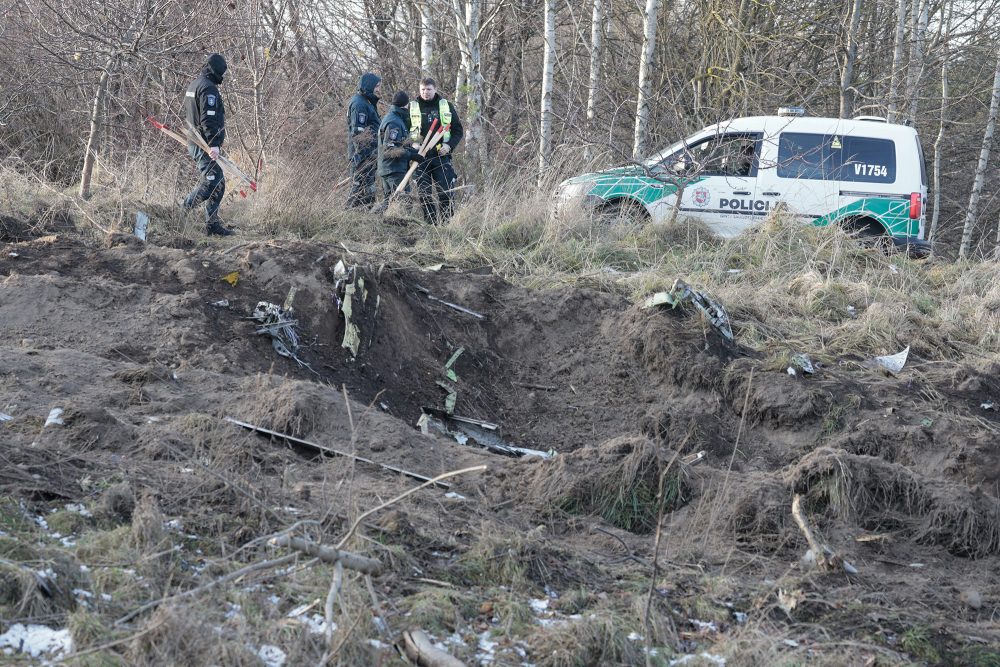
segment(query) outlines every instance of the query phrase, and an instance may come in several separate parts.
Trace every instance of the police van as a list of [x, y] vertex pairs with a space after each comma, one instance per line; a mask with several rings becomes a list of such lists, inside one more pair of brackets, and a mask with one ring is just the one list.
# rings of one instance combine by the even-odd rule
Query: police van
[[836, 224], [865, 236], [886, 238], [918, 255], [930, 249], [925, 239], [926, 170], [920, 140], [914, 127], [887, 123], [884, 118], [865, 116], [849, 119], [806, 117], [800, 107], [779, 108], [778, 115], [740, 118], [710, 126], [638, 164], [578, 176], [563, 182], [556, 191], [558, 208], [578, 199], [602, 216], [664, 221], [673, 215], [699, 221], [720, 237], [731, 238], [757, 224], [779, 207], [802, 220], [820, 226]]

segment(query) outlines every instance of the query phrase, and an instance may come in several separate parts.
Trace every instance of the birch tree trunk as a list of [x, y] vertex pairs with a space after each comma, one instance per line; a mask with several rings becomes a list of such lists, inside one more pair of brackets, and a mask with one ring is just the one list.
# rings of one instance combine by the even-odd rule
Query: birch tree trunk
[[555, 34], [555, 22], [556, 0], [545, 0], [544, 11], [544, 31], [545, 43], [541, 97], [540, 122], [540, 155], [538, 183], [541, 184], [551, 163], [552, 143], [552, 100], [556, 49]]
[[592, 137], [596, 134], [595, 122], [597, 106], [598, 89], [600, 84], [600, 75], [603, 56], [603, 40], [605, 25], [604, 0], [594, 0], [592, 18], [590, 64], [587, 110], [585, 161], [590, 162], [593, 158], [593, 150]]
[[841, 73], [840, 90], [840, 105], [839, 118], [848, 118], [853, 115], [854, 95], [851, 89], [853, 82], [853, 75], [857, 54], [857, 34], [859, 29], [861, 0], [853, 0], [848, 31], [846, 37], [846, 52]]
[[888, 98], [888, 107], [887, 120], [891, 123], [895, 122], [897, 114], [900, 78], [902, 77], [906, 15], [906, 0], [898, 0], [897, 15], [894, 49]]
[[998, 53], [992, 91], [990, 108], [981, 149], [962, 233], [959, 257], [964, 258], [968, 255], [971, 247], [972, 232], [975, 225], [978, 206], [984, 182], [992, 145], [998, 110], [1000, 106], [1000, 53]]
[[646, 0], [643, 46], [639, 72], [639, 87], [633, 149], [633, 160], [640, 160], [646, 152], [646, 145], [649, 115], [649, 99], [651, 95], [651, 70], [656, 41], [657, 18], [659, 6], [659, 0]]
[[466, 114], [467, 120], [468, 150], [477, 162], [477, 170], [482, 168], [485, 163], [486, 154], [483, 133], [482, 111], [483, 107], [483, 82], [481, 60], [480, 35], [481, 13], [482, 0], [467, 0], [468, 72], [468, 85], [469, 89]]
[[462, 37], [466, 34], [467, 28], [466, 13], [468, 9], [463, 9], [461, 0], [453, 0], [453, 5], [455, 17], [457, 32], [459, 39], [460, 65], [456, 74], [455, 97], [454, 102], [460, 107], [464, 106], [468, 81], [469, 64], [468, 41]]
[[430, 76], [433, 57], [433, 43], [431, 30], [432, 22], [430, 3], [426, 0], [419, 3], [420, 21], [420, 62], [422, 76]]
[[114, 56], [108, 60], [103, 69], [94, 96], [90, 119], [90, 123], [79, 190], [79, 197], [85, 199], [89, 198], [93, 171], [99, 142], [97, 137], [100, 129], [100, 120], [106, 95], [109, 78], [114, 62]]
[[927, 239], [929, 241], [933, 241], [937, 231], [940, 215], [941, 167], [941, 151], [944, 140], [948, 108], [950, 103], [949, 82], [949, 47], [951, 16], [953, 9], [953, 3], [947, 14], [942, 6], [942, 18], [944, 34], [941, 44], [941, 101], [939, 130], [934, 145], [934, 155], [932, 169], [933, 189], [931, 223]]
[[924, 46], [928, 21], [928, 0], [913, 0], [911, 22], [911, 32], [910, 55], [907, 73], [905, 94], [909, 95], [907, 120], [914, 121], [918, 111], [920, 98], [919, 93], [920, 82], [923, 75], [924, 65]]

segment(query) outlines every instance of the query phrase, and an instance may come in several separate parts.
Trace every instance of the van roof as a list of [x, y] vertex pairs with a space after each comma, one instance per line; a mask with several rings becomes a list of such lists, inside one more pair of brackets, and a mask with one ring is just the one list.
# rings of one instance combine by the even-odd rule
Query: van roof
[[801, 116], [771, 116], [762, 116], [744, 117], [727, 120], [705, 128], [707, 130], [716, 129], [727, 132], [738, 131], [757, 132], [765, 130], [773, 134], [782, 131], [813, 132], [827, 134], [872, 134], [883, 137], [902, 136], [911, 136], [916, 134], [915, 128], [905, 125], [867, 120]]

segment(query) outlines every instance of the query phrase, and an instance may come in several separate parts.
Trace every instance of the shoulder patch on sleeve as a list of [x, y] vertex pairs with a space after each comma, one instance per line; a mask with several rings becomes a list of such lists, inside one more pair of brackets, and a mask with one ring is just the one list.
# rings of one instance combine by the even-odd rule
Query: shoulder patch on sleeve
[[208, 106], [215, 106], [217, 101], [217, 96], [212, 94], [208, 94], [206, 100]]
[[362, 112], [358, 114], [358, 123], [363, 126], [366, 122], [368, 117], [366, 113]]
[[394, 141], [398, 139], [399, 137], [399, 130], [396, 128], [392, 128], [389, 132], [389, 139]]

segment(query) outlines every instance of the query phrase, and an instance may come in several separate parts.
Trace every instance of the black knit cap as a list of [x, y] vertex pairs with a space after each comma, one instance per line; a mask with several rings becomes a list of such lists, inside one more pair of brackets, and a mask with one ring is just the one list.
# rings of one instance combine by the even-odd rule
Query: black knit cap
[[221, 54], [214, 53], [209, 56], [207, 63], [208, 67], [220, 78], [224, 76], [228, 68], [225, 58]]
[[409, 98], [406, 92], [401, 90], [395, 93], [392, 99], [392, 105], [399, 107], [405, 107], [409, 105]]

